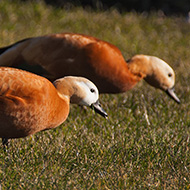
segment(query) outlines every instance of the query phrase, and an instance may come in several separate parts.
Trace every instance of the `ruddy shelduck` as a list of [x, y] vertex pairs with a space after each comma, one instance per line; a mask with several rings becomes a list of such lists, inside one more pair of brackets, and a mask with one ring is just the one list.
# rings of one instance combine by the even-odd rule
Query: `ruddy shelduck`
[[41, 131], [54, 128], [58, 126], [64, 122], [68, 116], [69, 112], [69, 105], [70, 103], [82, 105], [89, 106], [104, 117], [107, 117], [107, 113], [102, 109], [98, 100], [99, 94], [97, 87], [93, 83], [87, 79], [82, 77], [76, 77], [68, 76], [54, 81], [53, 84], [47, 79], [29, 72], [12, 68], [4, 67], [0, 67], [0, 136], [4, 144], [8, 143], [8, 139], [25, 137], [36, 133]]
[[164, 91], [177, 102], [180, 103], [179, 99], [174, 92], [175, 74], [172, 68], [165, 62], [157, 57], [144, 55], [136, 55], [127, 61], [125, 61], [120, 50], [115, 46], [109, 43], [90, 36], [70, 33], [62, 33], [60, 34], [53, 34], [44, 36], [25, 39], [14, 44], [0, 49], [0, 66], [10, 66], [30, 71], [44, 76], [52, 81], [58, 78], [69, 75], [85, 77], [95, 83], [101, 93], [122, 93], [134, 87], [136, 83], [143, 79], [151, 85]]

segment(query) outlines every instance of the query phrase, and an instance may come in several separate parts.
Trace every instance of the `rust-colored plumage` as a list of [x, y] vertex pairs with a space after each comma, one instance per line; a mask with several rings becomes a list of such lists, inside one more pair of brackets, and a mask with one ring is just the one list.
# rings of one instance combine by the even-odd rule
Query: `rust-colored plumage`
[[148, 83], [155, 87], [168, 92], [168, 90], [173, 93], [169, 93], [171, 97], [179, 103], [179, 100], [172, 90], [175, 83], [175, 74], [172, 68], [167, 63], [160, 59], [152, 56], [140, 55], [136, 55], [126, 62], [123, 57], [119, 49], [115, 46], [109, 43], [90, 36], [68, 33], [63, 33], [61, 34], [54, 34], [26, 39], [4, 48], [0, 48], [0, 66], [10, 66], [27, 70], [44, 76], [52, 81], [58, 78], [69, 75], [76, 76], [82, 76], [87, 78], [95, 83], [101, 93], [119, 93], [124, 92], [134, 87], [137, 82], [144, 78]]
[[95, 111], [97, 111], [104, 116], [108, 116], [98, 104], [98, 91], [96, 87], [93, 83], [86, 79], [81, 77], [66, 77], [56, 80], [53, 84], [47, 79], [37, 75], [24, 71], [12, 68], [8, 68], [1, 67], [0, 72], [0, 137], [5, 139], [25, 137], [31, 135], [40, 131], [49, 129], [54, 128], [58, 126], [65, 121], [69, 113], [69, 105], [70, 101], [77, 104], [91, 106], [95, 106]]

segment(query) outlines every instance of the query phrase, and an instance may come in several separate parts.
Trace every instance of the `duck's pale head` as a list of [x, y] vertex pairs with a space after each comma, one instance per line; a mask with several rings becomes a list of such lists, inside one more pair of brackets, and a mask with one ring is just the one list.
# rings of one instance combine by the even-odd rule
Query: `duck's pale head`
[[180, 103], [180, 101], [174, 91], [175, 79], [175, 74], [173, 69], [164, 61], [159, 58], [154, 56], [140, 55], [136, 55], [130, 59], [129, 67], [132, 71], [133, 73], [137, 72], [136, 73], [143, 78], [147, 83], [156, 88], [158, 88], [164, 91], [172, 98], [178, 103]]
[[180, 103], [180, 101], [174, 91], [175, 79], [175, 73], [173, 69], [164, 61], [156, 57], [152, 56], [147, 56], [148, 61], [149, 60], [151, 67], [152, 68], [150, 73], [144, 78], [146, 82], [155, 87], [160, 89], [164, 91], [172, 98], [178, 103]]
[[[61, 94], [70, 98], [70, 103], [84, 106], [88, 106], [95, 110], [95, 111], [104, 117], [106, 117], [108, 116], [106, 112], [104, 111], [99, 102], [99, 92], [96, 86], [89, 80], [85, 78], [81, 77], [78, 77], [68, 76], [63, 78], [62, 78], [55, 81], [54, 84], [57, 89], [59, 92]], [[65, 85], [70, 86], [66, 88], [65, 89]], [[67, 89], [67, 91], [64, 90]]]

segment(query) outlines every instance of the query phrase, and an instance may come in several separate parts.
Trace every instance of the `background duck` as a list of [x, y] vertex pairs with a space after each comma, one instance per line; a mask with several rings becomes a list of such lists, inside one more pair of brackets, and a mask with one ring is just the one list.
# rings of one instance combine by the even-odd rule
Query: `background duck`
[[175, 78], [175, 74], [172, 68], [164, 61], [154, 56], [140, 55], [136, 55], [127, 61], [125, 61], [120, 50], [115, 46], [109, 43], [87, 35], [68, 33], [62, 33], [60, 34], [54, 34], [43, 36], [25, 39], [6, 47], [0, 48], [0, 66], [9, 66], [23, 69], [44, 76], [50, 80], [53, 81], [58, 78], [69, 75], [78, 76], [82, 76], [87, 78], [95, 83], [101, 93], [120, 93], [128, 91], [136, 85], [141, 79], [145, 79], [146, 82], [152, 86], [160, 89], [164, 91], [179, 104], [181, 102], [174, 92]]

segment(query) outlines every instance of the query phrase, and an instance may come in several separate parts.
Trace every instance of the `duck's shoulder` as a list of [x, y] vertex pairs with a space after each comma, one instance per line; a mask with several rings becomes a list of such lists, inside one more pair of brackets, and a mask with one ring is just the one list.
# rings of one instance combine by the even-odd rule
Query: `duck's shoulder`
[[4, 95], [8, 93], [13, 93], [15, 94], [20, 93], [24, 94], [32, 92], [37, 91], [44, 89], [52, 88], [53, 86], [50, 81], [45, 78], [29, 72], [17, 69], [5, 67], [1, 67], [0, 70], [0, 79], [1, 77], [0, 86], [0, 91], [1, 95], [4, 94]]

